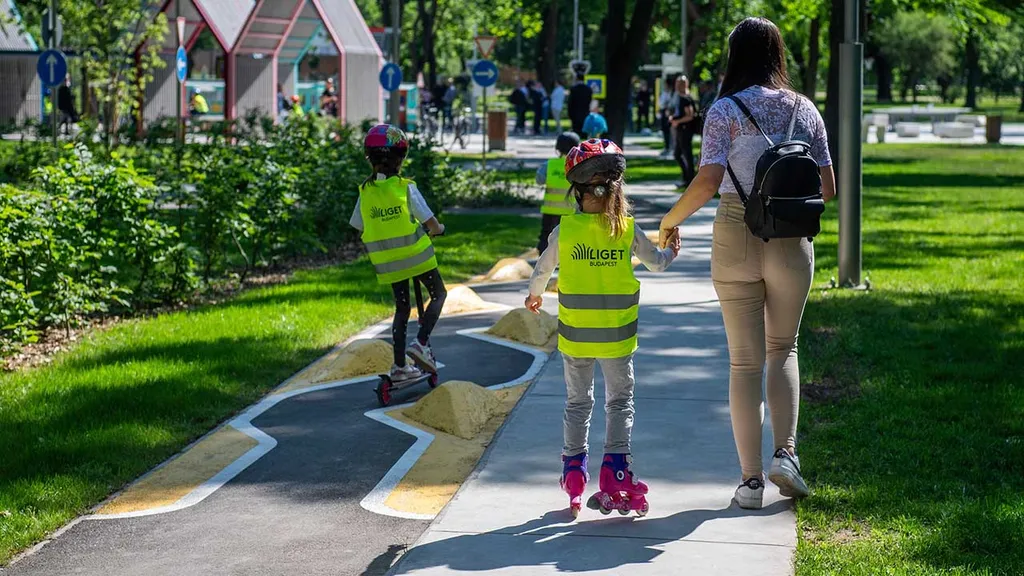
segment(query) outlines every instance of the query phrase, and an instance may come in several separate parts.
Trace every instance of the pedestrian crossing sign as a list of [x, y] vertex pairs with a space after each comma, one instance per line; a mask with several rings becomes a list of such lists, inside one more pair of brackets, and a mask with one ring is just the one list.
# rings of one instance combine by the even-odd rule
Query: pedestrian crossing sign
[[606, 76], [602, 74], [585, 75], [584, 81], [592, 90], [593, 94], [593, 98], [600, 99], [604, 99], [606, 96]]

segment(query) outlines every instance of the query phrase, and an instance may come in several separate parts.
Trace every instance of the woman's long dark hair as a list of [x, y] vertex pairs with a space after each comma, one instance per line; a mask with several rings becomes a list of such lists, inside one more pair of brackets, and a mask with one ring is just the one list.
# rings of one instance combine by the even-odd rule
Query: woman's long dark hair
[[790, 83], [786, 68], [785, 45], [778, 27], [769, 19], [758, 17], [747, 17], [734, 28], [729, 37], [729, 53], [727, 67], [721, 88], [720, 97], [732, 95], [752, 86], [758, 85], [775, 89], [789, 88]]

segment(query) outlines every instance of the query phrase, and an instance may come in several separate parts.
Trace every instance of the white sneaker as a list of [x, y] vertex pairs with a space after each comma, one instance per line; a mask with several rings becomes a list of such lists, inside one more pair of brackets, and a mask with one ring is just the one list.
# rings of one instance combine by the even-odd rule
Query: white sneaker
[[758, 510], [762, 508], [764, 487], [763, 474], [762, 477], [753, 477], [748, 479], [738, 486], [734, 494], [734, 499], [739, 506], [744, 509], [749, 509]]
[[790, 454], [787, 450], [780, 448], [774, 454], [768, 477], [771, 481], [779, 487], [781, 496], [799, 498], [808, 496], [810, 491], [800, 472], [799, 458]]
[[393, 365], [389, 375], [393, 382], [399, 382], [417, 378], [423, 375], [423, 372], [417, 367], [413, 365], [409, 365], [401, 366]]
[[429, 345], [423, 345], [417, 341], [407, 348], [407, 354], [420, 365], [431, 371], [436, 371], [436, 360], [432, 351]]

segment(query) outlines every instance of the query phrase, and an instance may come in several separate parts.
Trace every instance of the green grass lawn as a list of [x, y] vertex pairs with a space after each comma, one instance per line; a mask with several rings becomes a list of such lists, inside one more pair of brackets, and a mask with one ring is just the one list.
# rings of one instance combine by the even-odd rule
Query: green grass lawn
[[[390, 287], [378, 285], [366, 258], [358, 262], [298, 273], [286, 284], [248, 291], [227, 302], [190, 311], [125, 322], [109, 330], [92, 334], [49, 366], [0, 376], [0, 564], [162, 461], [357, 331], [391, 314], [393, 307]], [[537, 220], [516, 217], [452, 215], [445, 218], [450, 234], [436, 240], [442, 274], [449, 283], [488, 269], [500, 257], [517, 254], [534, 243]]]
[[[815, 494], [798, 506], [797, 574], [810, 576], [895, 574], [1024, 575], [1024, 568], [1024, 317], [1024, 148], [883, 145], [866, 147], [863, 210], [864, 267], [875, 288], [868, 293], [813, 290], [801, 331], [803, 398], [799, 448], [804, 471]], [[818, 287], [836, 273], [836, 206], [831, 206], [823, 234], [815, 241]]]

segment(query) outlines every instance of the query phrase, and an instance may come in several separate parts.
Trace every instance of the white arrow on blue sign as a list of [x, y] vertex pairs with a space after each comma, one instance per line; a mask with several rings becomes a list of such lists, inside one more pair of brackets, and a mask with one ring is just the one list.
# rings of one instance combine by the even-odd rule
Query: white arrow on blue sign
[[185, 83], [187, 76], [187, 54], [185, 48], [181, 46], [179, 46], [176, 53], [176, 75], [179, 83]]
[[382, 68], [380, 72], [379, 79], [381, 85], [384, 90], [388, 92], [392, 92], [398, 89], [403, 79], [401, 69], [395, 63], [387, 63]]
[[47, 50], [41, 53], [37, 61], [37, 73], [44, 85], [51, 87], [62, 83], [67, 73], [67, 62], [65, 57], [60, 51], [54, 50]]
[[498, 73], [497, 67], [492, 61], [486, 60], [479, 60], [474, 66], [472, 72], [473, 80], [479, 85], [484, 88], [492, 86], [497, 83]]

